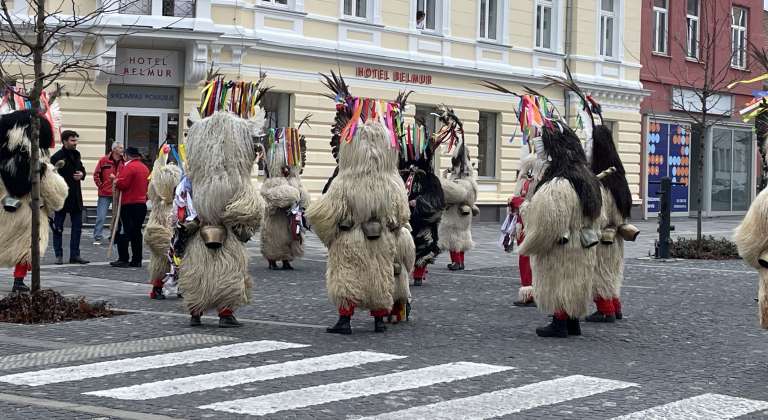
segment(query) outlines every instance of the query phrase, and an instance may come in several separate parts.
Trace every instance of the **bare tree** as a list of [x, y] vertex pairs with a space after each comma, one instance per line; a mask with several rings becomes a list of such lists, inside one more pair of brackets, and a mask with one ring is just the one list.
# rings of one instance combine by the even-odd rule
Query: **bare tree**
[[[704, 170], [704, 148], [706, 136], [711, 127], [724, 120], [730, 118], [728, 114], [717, 112], [722, 92], [727, 92], [727, 87], [734, 79], [732, 68], [733, 51], [729, 42], [731, 38], [731, 12], [730, 3], [713, 0], [700, 0], [699, 35], [699, 42], [674, 37], [670, 39], [670, 47], [679, 48], [686, 59], [677, 60], [673, 59], [667, 60], [667, 76], [661, 76], [657, 66], [650, 66], [649, 70], [655, 80], [670, 91], [672, 108], [685, 114], [692, 123], [692, 145], [694, 149], [697, 172], [703, 176]], [[697, 212], [697, 252], [700, 256], [702, 241], [702, 210], [703, 184], [700, 180], [697, 186], [696, 208]], [[672, 52], [671, 57], [677, 56]], [[645, 62], [654, 62], [650, 59]]]
[[[70, 52], [64, 47], [68, 40], [93, 38], [98, 35], [101, 20], [109, 14], [119, 11], [121, 0], [105, 0], [92, 10], [82, 10], [75, 0], [60, 0], [57, 7], [55, 1], [37, 0], [14, 0], [15, 10], [10, 9], [8, 0], [0, 0], [0, 79], [3, 90], [18, 84], [26, 88], [14, 90], [25, 97], [36, 112], [31, 125], [31, 173], [32, 185], [31, 201], [32, 217], [31, 241], [32, 279], [31, 284], [33, 292], [40, 289], [39, 215], [40, 183], [40, 152], [38, 139], [41, 125], [41, 93], [55, 86], [56, 90], [51, 96], [58, 96], [61, 92], [57, 82], [65, 77], [80, 79], [83, 87], [88, 86], [95, 71], [99, 70], [99, 57], [108, 51], [97, 51], [96, 43], [91, 43], [85, 48], [82, 43], [73, 43]], [[20, 14], [19, 5], [27, 9]]]

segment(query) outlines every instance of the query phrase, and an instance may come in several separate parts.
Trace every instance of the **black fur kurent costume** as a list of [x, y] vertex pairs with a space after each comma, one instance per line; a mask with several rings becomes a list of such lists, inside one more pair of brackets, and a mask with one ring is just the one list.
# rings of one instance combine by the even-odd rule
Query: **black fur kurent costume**
[[[416, 130], [409, 130], [406, 145], [416, 145], [404, 153], [401, 150], [400, 171], [406, 186], [411, 213], [410, 217], [411, 233], [415, 244], [416, 256], [415, 266], [413, 272], [413, 286], [420, 286], [427, 275], [427, 265], [433, 263], [435, 257], [441, 252], [438, 243], [438, 228], [446, 205], [442, 185], [433, 168], [433, 158], [439, 143], [434, 137], [423, 131], [423, 125], [417, 124]], [[419, 141], [412, 137], [420, 137]], [[418, 143], [425, 142], [423, 146]], [[419, 133], [412, 136], [411, 133]]]

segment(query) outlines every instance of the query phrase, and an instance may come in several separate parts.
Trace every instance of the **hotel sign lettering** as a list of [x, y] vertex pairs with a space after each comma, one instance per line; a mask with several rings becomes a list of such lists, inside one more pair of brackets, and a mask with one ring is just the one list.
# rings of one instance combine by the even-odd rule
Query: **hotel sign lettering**
[[381, 68], [373, 67], [358, 66], [356, 69], [356, 76], [362, 78], [386, 81], [392, 81], [400, 83], [422, 85], [432, 85], [432, 75], [425, 73], [393, 70], [393, 71]]
[[113, 82], [125, 84], [177, 86], [181, 83], [180, 70], [180, 56], [179, 51], [135, 49], [118, 49], [115, 70], [116, 76], [112, 78]]

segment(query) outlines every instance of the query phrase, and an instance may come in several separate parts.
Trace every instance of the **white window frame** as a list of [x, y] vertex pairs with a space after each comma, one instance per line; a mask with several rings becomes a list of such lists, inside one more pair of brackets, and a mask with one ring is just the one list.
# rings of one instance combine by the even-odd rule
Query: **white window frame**
[[[478, 19], [477, 23], [478, 31], [478, 39], [488, 42], [497, 43], [502, 43], [504, 38], [504, 28], [503, 26], [505, 13], [506, 1], [502, 0], [479, 0], [477, 2]], [[487, 35], [489, 35], [487, 30], [488, 26], [490, 5], [490, 1], [496, 1], [496, 37], [492, 38]], [[486, 24], [485, 33], [483, 33], [483, 29], [481, 25], [481, 14], [485, 17]], [[482, 6], [483, 1], [486, 1], [486, 12], [483, 11]]]
[[[669, 25], [669, 0], [663, 0], [665, 5], [663, 8], [656, 5], [654, 0], [653, 7], [653, 29], [652, 33], [654, 36], [652, 48], [653, 53], [667, 55], [669, 51], [668, 29]], [[659, 27], [659, 22], [663, 16], [663, 27]], [[659, 35], [663, 35], [663, 42], [661, 41], [662, 37]]]
[[[596, 32], [597, 38], [597, 55], [604, 60], [611, 61], [621, 61], [624, 56], [623, 48], [623, 36], [622, 32], [624, 29], [621, 21], [624, 14], [624, 0], [613, 0], [613, 12], [603, 11], [602, 0], [597, 0], [597, 17], [598, 27]], [[605, 55], [601, 44], [603, 39], [602, 22], [607, 19], [613, 19], [613, 37], [612, 41], [613, 49], [610, 55]]]
[[286, 0], [286, 4], [278, 3], [279, 0], [259, 0], [258, 5], [277, 8], [282, 9], [287, 9], [291, 10], [295, 8], [295, 0]]
[[[446, 11], [446, 4], [450, 3], [446, 0], [434, 0], [435, 4], [435, 10], [433, 11], [435, 24], [435, 28], [430, 28], [418, 29], [416, 25], [416, 15], [419, 9], [419, 2], [423, 1], [426, 6], [428, 0], [412, 0], [412, 22], [411, 29], [419, 31], [422, 33], [441, 35], [446, 32], [445, 17], [450, 13], [450, 9]], [[427, 11], [424, 12], [426, 13], [425, 20], [425, 26], [429, 15]]]
[[[374, 7], [378, 4], [373, 0], [364, 0], [366, 5], [366, 15], [363, 17], [357, 15], [356, 0], [342, 0], [340, 3], [341, 9], [341, 15], [344, 19], [359, 20], [359, 21], [372, 22], [374, 21]], [[347, 14], [345, 5], [347, 1], [351, 2], [351, 14]]]
[[[731, 47], [732, 51], [731, 66], [738, 69], [746, 69], [747, 65], [747, 55], [748, 27], [749, 11], [747, 8], [738, 6], [732, 6], [731, 11], [732, 18], [731, 29]], [[742, 26], [735, 21], [735, 14], [736, 10], [743, 12], [744, 18], [744, 25]], [[739, 37], [739, 45], [737, 45], [736, 37]]]
[[[688, 59], [697, 60], [699, 59], [699, 50], [701, 27], [700, 19], [701, 11], [701, 0], [695, 0], [697, 8], [696, 15], [691, 15], [688, 10], [688, 5], [686, 1], [686, 22], [687, 26], [686, 49], [686, 55]], [[692, 28], [695, 22], [695, 32]]]
[[[534, 44], [537, 49], [552, 51], [557, 50], [558, 40], [558, 30], [559, 26], [558, 5], [556, 0], [536, 0], [534, 15], [535, 15], [534, 30]], [[550, 31], [549, 35], [550, 39], [550, 43], [549, 47], [543, 46], [544, 37], [545, 33], [543, 24], [539, 26], [540, 19], [543, 19], [543, 14], [538, 13], [545, 8], [550, 8]]]

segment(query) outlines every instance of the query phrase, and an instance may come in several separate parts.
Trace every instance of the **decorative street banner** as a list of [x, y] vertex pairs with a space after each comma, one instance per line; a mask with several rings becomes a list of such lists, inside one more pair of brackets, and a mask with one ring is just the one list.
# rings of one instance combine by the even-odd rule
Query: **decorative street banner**
[[[673, 181], [671, 209], [672, 213], [688, 213], [690, 161], [690, 126], [665, 123], [650, 120], [647, 141], [648, 164], [647, 168], [648, 180], [648, 186], [647, 209], [648, 213], [658, 213], [660, 209], [660, 198], [657, 194], [660, 188], [661, 177], [669, 176]], [[674, 185], [678, 183], [683, 185]]]

